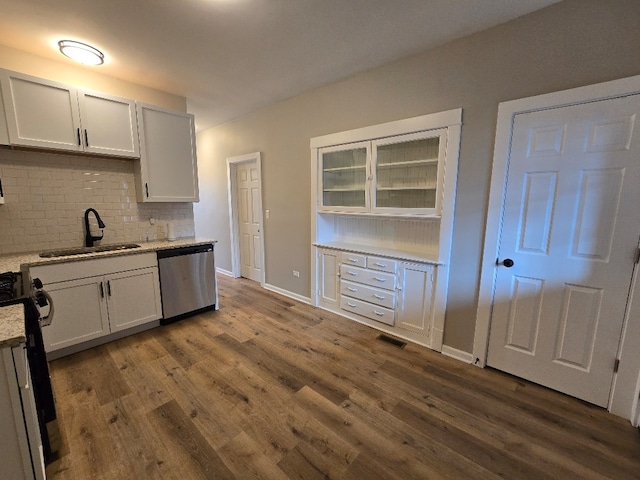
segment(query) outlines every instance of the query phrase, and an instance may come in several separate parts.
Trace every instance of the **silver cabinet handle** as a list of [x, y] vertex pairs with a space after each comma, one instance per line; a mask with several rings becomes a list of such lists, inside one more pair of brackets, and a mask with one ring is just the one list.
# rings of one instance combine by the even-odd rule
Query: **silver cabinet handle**
[[354, 304], [348, 302], [347, 305], [353, 308], [355, 308], [358, 306]]
[[374, 279], [380, 282], [385, 282], [386, 280], [387, 279], [376, 277], [374, 277]]
[[348, 261], [353, 263], [357, 263], [358, 261], [358, 259], [352, 258], [348, 258]]
[[387, 266], [386, 264], [378, 263], [380, 262], [375, 262], [374, 264], [379, 267], [384, 268], [388, 267]]
[[383, 300], [387, 297], [383, 296], [377, 294], [373, 294], [373, 297], [380, 300]]
[[347, 271], [348, 274], [353, 276], [357, 276], [357, 272]]
[[347, 286], [348, 291], [353, 292], [357, 292], [357, 289], [356, 288], [348, 287]]
[[376, 310], [372, 311], [378, 316], [384, 316], [384, 312], [374, 311]]

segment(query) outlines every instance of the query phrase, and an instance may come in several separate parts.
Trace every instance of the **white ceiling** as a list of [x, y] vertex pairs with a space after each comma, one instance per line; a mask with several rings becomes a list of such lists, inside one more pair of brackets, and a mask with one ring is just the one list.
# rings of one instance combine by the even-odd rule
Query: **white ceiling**
[[68, 38], [91, 43], [106, 54], [106, 63], [99, 67], [89, 67], [107, 75], [187, 97], [189, 110], [196, 115], [198, 128], [203, 129], [241, 116], [311, 89], [419, 52], [507, 21], [554, 3], [560, 0], [54, 0], [3, 0], [0, 9], [0, 44], [46, 57], [66, 61], [54, 48], [58, 40]]

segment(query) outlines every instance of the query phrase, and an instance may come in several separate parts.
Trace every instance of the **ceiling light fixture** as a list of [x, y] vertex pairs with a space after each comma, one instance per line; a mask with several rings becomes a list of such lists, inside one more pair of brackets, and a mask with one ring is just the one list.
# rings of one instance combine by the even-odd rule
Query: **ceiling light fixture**
[[97, 49], [89, 45], [79, 42], [71, 40], [62, 40], [57, 43], [61, 53], [70, 58], [80, 63], [88, 65], [100, 65], [104, 63], [104, 54]]

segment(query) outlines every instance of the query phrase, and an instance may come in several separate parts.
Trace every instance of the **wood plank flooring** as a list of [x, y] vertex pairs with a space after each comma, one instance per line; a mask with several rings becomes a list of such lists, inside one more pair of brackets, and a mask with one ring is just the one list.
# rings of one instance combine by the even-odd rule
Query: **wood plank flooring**
[[598, 408], [497, 371], [472, 367], [411, 343], [402, 349], [376, 339], [380, 332], [262, 289], [254, 282], [219, 276], [221, 309], [51, 362], [51, 370], [64, 446], [59, 459], [47, 467], [48, 478], [55, 479], [335, 479], [640, 479], [640, 433], [630, 423]]

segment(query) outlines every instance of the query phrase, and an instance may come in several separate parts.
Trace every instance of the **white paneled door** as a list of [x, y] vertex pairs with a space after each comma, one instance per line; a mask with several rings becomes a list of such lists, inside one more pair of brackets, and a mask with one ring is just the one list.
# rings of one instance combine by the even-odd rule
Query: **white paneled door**
[[261, 197], [259, 171], [256, 162], [239, 163], [236, 169], [237, 187], [238, 225], [240, 249], [240, 264], [241, 276], [256, 281], [260, 282], [262, 278], [263, 261], [262, 257], [260, 224], [261, 212]]
[[640, 233], [640, 135], [635, 124], [640, 110], [640, 95], [619, 98], [516, 115], [513, 124], [499, 253], [487, 364], [491, 366], [601, 406], [608, 403]]

